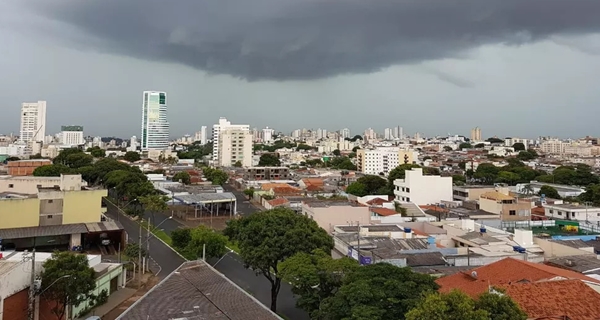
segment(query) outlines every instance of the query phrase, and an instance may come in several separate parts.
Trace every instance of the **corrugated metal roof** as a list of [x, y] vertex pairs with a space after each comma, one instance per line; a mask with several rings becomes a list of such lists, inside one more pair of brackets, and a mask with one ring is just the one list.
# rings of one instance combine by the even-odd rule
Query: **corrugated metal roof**
[[27, 238], [49, 236], [54, 236], [70, 234], [83, 233], [87, 233], [88, 231], [85, 224], [81, 223], [76, 224], [70, 224], [50, 226], [31, 227], [21, 228], [0, 229], [0, 239], [12, 239]]
[[106, 222], [91, 223], [87, 223], [86, 225], [88, 232], [92, 233], [94, 232], [113, 231], [122, 230], [125, 228], [117, 221], [104, 221]]
[[198, 194], [178, 195], [173, 196], [175, 199], [182, 202], [186, 204], [195, 204], [193, 203], [199, 204], [226, 202], [236, 201], [236, 198], [234, 194], [229, 192], [225, 192], [221, 193], [202, 193]]

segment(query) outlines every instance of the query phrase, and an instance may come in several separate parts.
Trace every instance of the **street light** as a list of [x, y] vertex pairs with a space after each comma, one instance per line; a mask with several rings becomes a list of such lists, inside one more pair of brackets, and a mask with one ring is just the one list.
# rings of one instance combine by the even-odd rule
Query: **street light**
[[[143, 219], [139, 224], [140, 227], [139, 232], [139, 244], [138, 261], [140, 265], [139, 268], [140, 276], [138, 284], [140, 288], [141, 286], [141, 282], [144, 270], [142, 262], [142, 253], [141, 249], [143, 244], [142, 241], [142, 225]], [[146, 255], [148, 259], [151, 256], [149, 255], [150, 249], [150, 244], [149, 240], [151, 239], [150, 236], [151, 231], [157, 230], [160, 225], [161, 225], [168, 220], [172, 219], [174, 215], [172, 215], [165, 219], [151, 230], [150, 219], [148, 219], [147, 235], [146, 244], [147, 250]]]
[[[120, 211], [118, 215], [118, 220], [120, 223], [120, 215], [121, 215], [120, 213], [126, 214], [123, 209], [120, 208], [122, 207], [116, 206], [119, 210]], [[138, 200], [139, 199], [135, 198], [125, 204], [123, 207], [125, 208], [130, 204], [133, 202]]]
[[71, 274], [66, 274], [68, 275], [64, 275], [58, 278], [54, 281], [48, 286], [43, 290], [41, 292], [37, 293], [37, 295], [41, 295], [46, 291], [60, 280], [63, 279], [73, 277]]

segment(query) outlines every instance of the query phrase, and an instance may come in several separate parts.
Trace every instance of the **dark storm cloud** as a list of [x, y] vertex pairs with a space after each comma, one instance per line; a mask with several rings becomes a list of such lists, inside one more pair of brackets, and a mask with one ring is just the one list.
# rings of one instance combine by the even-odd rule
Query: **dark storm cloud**
[[396, 64], [406, 64], [435, 59], [460, 56], [468, 50], [481, 45], [502, 43], [516, 45], [540, 40], [552, 35], [584, 34], [600, 30], [600, 0], [205, 0], [111, 0], [63, 1], [24, 1], [40, 15], [75, 26], [87, 35], [103, 42], [89, 41], [100, 50], [145, 59], [180, 63], [215, 74], [226, 74], [251, 80], [266, 79], [280, 80], [321, 78], [345, 74], [370, 73]]

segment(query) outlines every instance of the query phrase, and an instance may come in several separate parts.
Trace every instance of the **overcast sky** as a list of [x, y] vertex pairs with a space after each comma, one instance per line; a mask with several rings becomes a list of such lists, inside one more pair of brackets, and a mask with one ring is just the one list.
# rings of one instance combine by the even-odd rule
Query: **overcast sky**
[[371, 127], [377, 130], [398, 125], [408, 134], [469, 134], [471, 127], [481, 126], [483, 136], [598, 136], [598, 116], [600, 112], [600, 0], [299, 0], [66, 0], [0, 0], [0, 133], [18, 132], [20, 102], [47, 100], [47, 133], [58, 132], [61, 124], [83, 125], [86, 134], [127, 137], [140, 134], [142, 90], [159, 90], [167, 92], [172, 137], [199, 130], [202, 125], [212, 126], [220, 116], [259, 128], [267, 126], [286, 132], [296, 128], [325, 128], [332, 131], [347, 127], [356, 135]]

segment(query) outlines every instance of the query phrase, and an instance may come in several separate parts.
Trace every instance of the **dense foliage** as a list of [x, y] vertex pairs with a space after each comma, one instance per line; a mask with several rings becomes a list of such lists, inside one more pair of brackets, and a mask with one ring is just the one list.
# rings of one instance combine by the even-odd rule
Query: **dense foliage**
[[196, 260], [203, 257], [205, 247], [205, 258], [218, 258], [223, 256], [227, 251], [226, 245], [228, 240], [226, 236], [207, 227], [202, 225], [195, 228], [191, 228], [176, 230], [171, 233], [172, 244], [174, 248], [188, 259], [191, 260]]
[[385, 195], [390, 192], [388, 188], [388, 182], [383, 178], [379, 176], [373, 175], [366, 175], [361, 177], [355, 182], [351, 183], [346, 189], [346, 193], [360, 197], [368, 195]]
[[258, 166], [265, 167], [277, 167], [281, 166], [281, 162], [277, 154], [271, 153], [266, 153], [261, 155], [259, 161]]
[[213, 150], [213, 144], [209, 143], [202, 145], [200, 143], [196, 142], [186, 148], [186, 150], [176, 152], [179, 159], [190, 159], [201, 160], [206, 156], [211, 154]]
[[211, 181], [213, 185], [222, 185], [226, 183], [229, 177], [229, 175], [224, 171], [216, 168], [204, 167], [202, 170], [205, 178], [210, 181]]
[[188, 185], [191, 183], [191, 177], [189, 173], [185, 171], [183, 171], [175, 174], [172, 179], [173, 181], [177, 181], [182, 183]]

